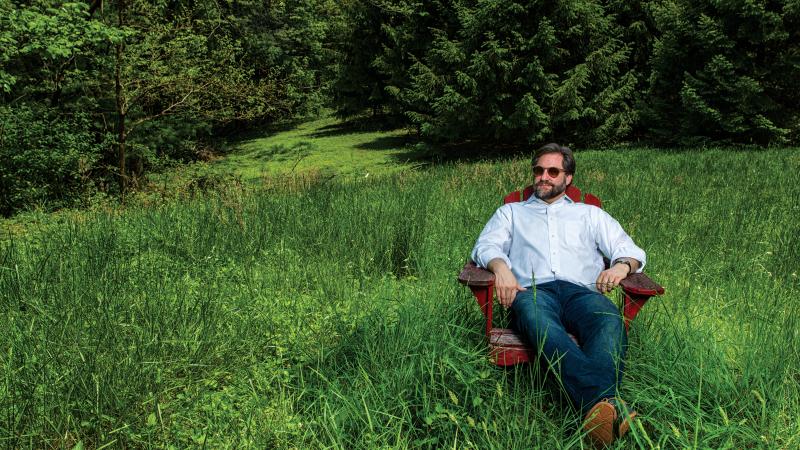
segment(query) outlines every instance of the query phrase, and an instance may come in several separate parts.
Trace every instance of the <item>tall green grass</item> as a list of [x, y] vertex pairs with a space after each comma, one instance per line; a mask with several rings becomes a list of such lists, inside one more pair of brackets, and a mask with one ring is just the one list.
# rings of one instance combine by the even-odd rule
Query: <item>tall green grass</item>
[[[342, 180], [300, 178], [246, 189], [240, 185], [214, 193], [152, 207], [102, 213], [52, 229], [6, 240], [0, 248], [0, 303], [4, 325], [0, 330], [0, 447], [111, 447], [442, 448], [581, 448], [580, 419], [537, 365], [502, 371], [487, 361], [480, 314], [469, 293], [454, 280], [477, 236], [504, 193], [529, 182], [526, 159], [445, 166], [377, 178]], [[647, 272], [667, 288], [666, 295], [649, 303], [632, 326], [624, 395], [641, 414], [642, 421], [618, 447], [705, 448], [793, 448], [800, 444], [800, 349], [799, 314], [800, 154], [797, 150], [665, 152], [643, 149], [578, 153], [577, 185], [602, 197], [605, 206], [649, 253]]]

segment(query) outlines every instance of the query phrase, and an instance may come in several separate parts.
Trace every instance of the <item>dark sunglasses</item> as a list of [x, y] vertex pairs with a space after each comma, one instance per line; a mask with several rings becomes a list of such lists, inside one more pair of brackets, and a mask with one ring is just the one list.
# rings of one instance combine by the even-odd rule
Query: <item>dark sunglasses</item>
[[539, 176], [543, 175], [546, 170], [548, 174], [552, 179], [556, 177], [562, 172], [566, 170], [555, 167], [550, 167], [546, 168], [539, 166], [533, 166], [533, 173], [535, 176]]

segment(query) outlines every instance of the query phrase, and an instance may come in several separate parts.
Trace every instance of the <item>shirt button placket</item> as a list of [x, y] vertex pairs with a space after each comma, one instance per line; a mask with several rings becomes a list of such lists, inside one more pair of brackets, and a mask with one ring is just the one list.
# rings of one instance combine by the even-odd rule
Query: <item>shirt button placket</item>
[[557, 249], [558, 249], [557, 234], [557, 221], [554, 219], [552, 214], [548, 214], [548, 229], [550, 233], [551, 264], [551, 269], [554, 274], [558, 272], [559, 263]]

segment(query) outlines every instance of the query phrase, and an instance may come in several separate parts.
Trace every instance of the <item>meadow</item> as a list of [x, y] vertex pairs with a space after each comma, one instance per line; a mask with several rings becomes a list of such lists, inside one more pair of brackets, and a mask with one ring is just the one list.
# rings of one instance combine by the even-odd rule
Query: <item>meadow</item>
[[[500, 370], [487, 359], [480, 312], [468, 291], [455, 280], [481, 228], [506, 193], [530, 182], [527, 157], [405, 168], [371, 176], [353, 172], [332, 178], [319, 171], [252, 177], [250, 182], [221, 184], [204, 192], [175, 196], [157, 203], [78, 215], [54, 226], [5, 236], [0, 245], [0, 301], [4, 325], [0, 330], [0, 447], [69, 448], [583, 448], [579, 417], [535, 365]], [[616, 448], [795, 448], [800, 445], [800, 279], [800, 204], [800, 152], [796, 149], [741, 150], [716, 148], [680, 151], [624, 148], [579, 151], [576, 185], [595, 194], [648, 254], [647, 274], [666, 287], [666, 295], [651, 301], [632, 325], [624, 393], [642, 420]]]

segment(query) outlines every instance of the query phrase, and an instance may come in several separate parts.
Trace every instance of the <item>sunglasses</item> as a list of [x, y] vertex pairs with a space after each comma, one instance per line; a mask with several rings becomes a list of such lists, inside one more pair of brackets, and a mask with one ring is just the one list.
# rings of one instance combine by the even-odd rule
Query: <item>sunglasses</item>
[[562, 172], [566, 170], [555, 167], [550, 167], [546, 168], [539, 166], [533, 166], [533, 174], [536, 176], [542, 176], [546, 170], [549, 177], [554, 178], [558, 176]]

